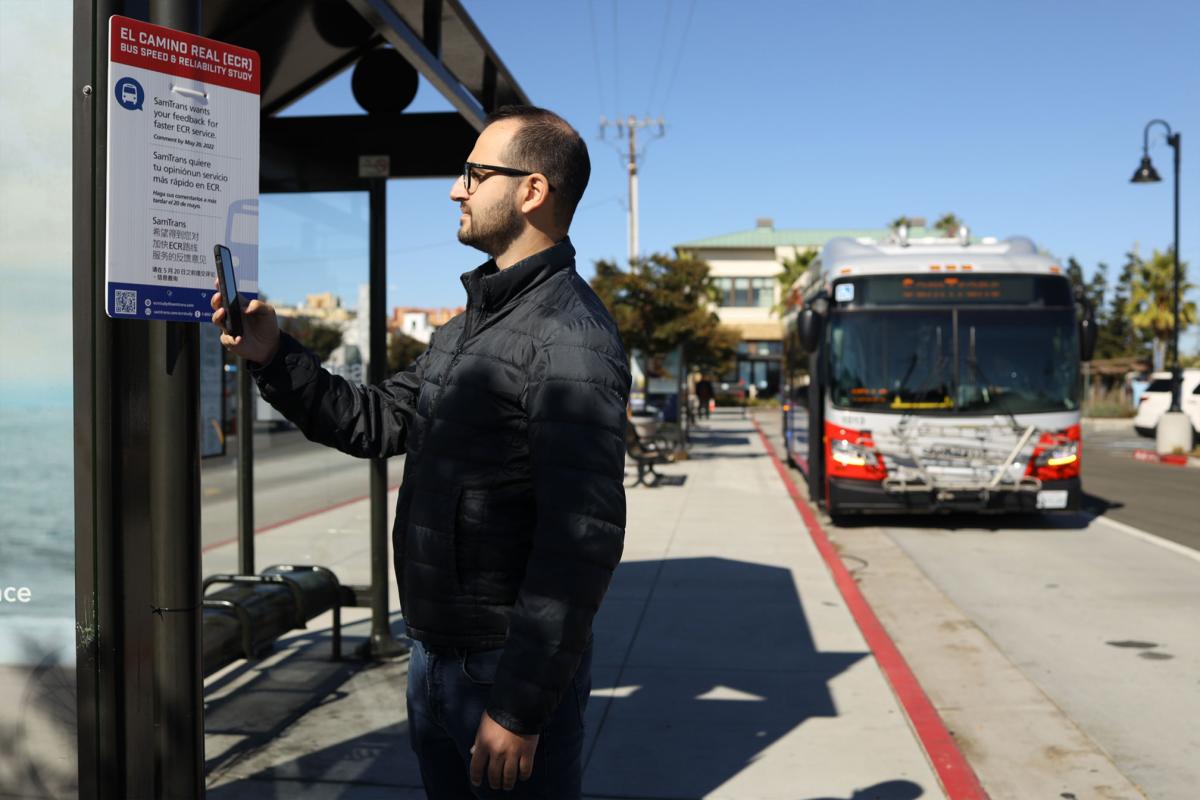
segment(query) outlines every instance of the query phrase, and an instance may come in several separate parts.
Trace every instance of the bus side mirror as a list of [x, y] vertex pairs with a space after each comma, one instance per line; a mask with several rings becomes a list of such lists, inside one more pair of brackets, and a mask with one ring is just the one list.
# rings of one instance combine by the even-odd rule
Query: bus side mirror
[[823, 322], [823, 317], [810, 306], [801, 312], [799, 323], [801, 339], [806, 350], [811, 351], [815, 350], [820, 339]]

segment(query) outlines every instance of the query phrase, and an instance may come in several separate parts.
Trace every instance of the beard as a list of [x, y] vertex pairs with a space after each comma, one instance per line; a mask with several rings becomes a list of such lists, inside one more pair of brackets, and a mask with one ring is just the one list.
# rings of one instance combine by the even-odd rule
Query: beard
[[525, 222], [515, 202], [516, 191], [489, 207], [466, 211], [467, 217], [458, 231], [458, 240], [462, 243], [473, 247], [493, 257], [506, 251], [523, 231]]

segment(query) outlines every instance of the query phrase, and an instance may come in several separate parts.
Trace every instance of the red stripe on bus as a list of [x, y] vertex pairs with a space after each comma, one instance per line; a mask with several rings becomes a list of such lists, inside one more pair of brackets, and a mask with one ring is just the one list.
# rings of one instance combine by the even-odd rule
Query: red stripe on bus
[[752, 421], [790, 496], [803, 519], [813, 541], [824, 560], [847, 606], [905, 713], [950, 800], [989, 800], [986, 792], [905, 660], [843, 563], [805, 498], [799, 492], [786, 467], [779, 459], [774, 448], [757, 421]]

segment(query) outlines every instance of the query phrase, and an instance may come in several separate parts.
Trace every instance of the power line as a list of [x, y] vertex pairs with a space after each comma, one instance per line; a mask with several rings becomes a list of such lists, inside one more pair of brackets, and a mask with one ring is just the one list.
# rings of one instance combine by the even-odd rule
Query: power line
[[[650, 115], [659, 80], [662, 63], [663, 54], [666, 48], [664, 47], [658, 47], [650, 91], [647, 101], [646, 116]], [[665, 16], [663, 26], [663, 32], [659, 40], [665, 44], [670, 28], [670, 21], [672, 6], [672, 0], [667, 0]]]
[[696, 0], [692, 0], [684, 26], [676, 61], [664, 97], [663, 101], [660, 105], [660, 110], [665, 112], [668, 103], [686, 50], [687, 39], [695, 9], [696, 4]]
[[621, 102], [620, 81], [620, 67], [619, 44], [620, 32], [618, 18], [618, 8], [619, 0], [612, 0], [613, 18], [613, 35], [614, 77], [614, 89], [616, 105], [615, 107], [618, 111], [622, 106]]
[[600, 54], [598, 43], [597, 29], [595, 15], [594, 0], [589, 0], [589, 17], [591, 37], [592, 43], [598, 99], [602, 109], [607, 107], [603, 84], [601, 71]]

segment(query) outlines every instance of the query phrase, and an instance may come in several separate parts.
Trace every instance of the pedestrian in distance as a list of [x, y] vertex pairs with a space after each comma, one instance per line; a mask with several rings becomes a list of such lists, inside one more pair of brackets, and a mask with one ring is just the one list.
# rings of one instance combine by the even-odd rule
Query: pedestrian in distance
[[714, 392], [712, 382], [704, 376], [696, 383], [695, 392], [698, 399], [701, 415], [706, 419], [710, 417], [710, 404], [714, 397]]
[[[489, 255], [487, 262], [460, 277], [467, 293], [466, 310], [434, 333], [428, 349], [403, 371], [375, 386], [356, 385], [322, 370], [316, 357], [279, 329], [273, 307], [256, 299], [245, 306], [242, 337], [221, 336], [221, 342], [248, 362], [263, 397], [312, 440], [361, 458], [407, 454], [392, 537], [403, 615], [413, 644], [407, 694], [409, 732], [427, 794], [434, 800], [499, 797], [568, 800], [581, 796], [583, 726], [591, 682], [592, 622], [622, 553], [625, 523], [624, 424], [631, 378], [619, 335], [610, 314], [576, 270], [568, 229], [591, 172], [587, 148], [580, 135], [552, 111], [513, 105], [493, 112], [449, 194], [460, 209], [458, 240]], [[219, 294], [212, 299], [214, 324], [224, 320]]]

